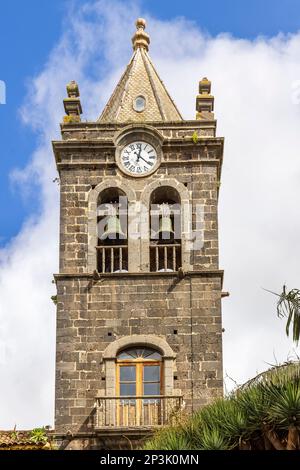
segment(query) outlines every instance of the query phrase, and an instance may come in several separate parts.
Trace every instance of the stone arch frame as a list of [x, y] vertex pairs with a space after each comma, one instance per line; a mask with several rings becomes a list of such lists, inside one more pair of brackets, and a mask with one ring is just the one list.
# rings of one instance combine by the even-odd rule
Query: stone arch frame
[[161, 177], [154, 180], [145, 187], [141, 195], [141, 205], [147, 208], [143, 222], [145, 228], [143, 233], [148, 235], [141, 238], [141, 266], [144, 271], [149, 271], [150, 267], [149, 251], [150, 239], [149, 229], [150, 221], [149, 207], [152, 193], [158, 188], [166, 186], [174, 188], [179, 193], [181, 208], [181, 220], [182, 264], [183, 271], [190, 271], [194, 269], [190, 262], [190, 250], [189, 237], [191, 226], [190, 216], [192, 212], [192, 202], [190, 194], [187, 188], [180, 182], [174, 178]]
[[153, 335], [133, 335], [129, 336], [124, 336], [109, 344], [103, 353], [103, 359], [105, 370], [106, 396], [116, 396], [116, 359], [118, 354], [122, 349], [126, 349], [127, 347], [146, 346], [157, 350], [162, 354], [163, 368], [163, 376], [164, 380], [163, 383], [164, 395], [172, 395], [174, 390], [174, 362], [176, 358], [176, 355], [166, 340], [161, 337]]
[[[97, 238], [97, 202], [100, 194], [106, 189], [117, 188], [124, 192], [128, 201], [128, 231], [131, 225], [130, 217], [133, 212], [129, 208], [136, 203], [136, 193], [126, 181], [117, 177], [111, 178], [107, 178], [99, 184], [89, 193], [88, 204], [88, 272], [92, 272], [97, 269], [97, 258], [96, 254]], [[130, 253], [134, 253], [136, 241], [128, 232], [128, 260], [129, 264], [128, 268], [129, 272], [132, 271], [130, 260]]]
[[160, 132], [154, 127], [150, 125], [142, 123], [134, 123], [126, 126], [116, 133], [114, 137], [114, 142], [117, 147], [126, 137], [132, 138], [132, 133], [138, 134], [142, 137], [145, 136], [154, 138], [158, 144], [162, 145], [164, 140], [162, 133]]

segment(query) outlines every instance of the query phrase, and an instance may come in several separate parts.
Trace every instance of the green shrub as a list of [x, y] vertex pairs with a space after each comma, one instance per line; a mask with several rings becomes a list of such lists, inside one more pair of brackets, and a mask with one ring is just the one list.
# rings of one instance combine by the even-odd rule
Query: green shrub
[[159, 431], [143, 446], [148, 450], [181, 450], [188, 449], [211, 450], [250, 449], [300, 449], [300, 362], [286, 364], [271, 369], [253, 379], [226, 398], [216, 400], [211, 404], [202, 408], [180, 425], [167, 427]]

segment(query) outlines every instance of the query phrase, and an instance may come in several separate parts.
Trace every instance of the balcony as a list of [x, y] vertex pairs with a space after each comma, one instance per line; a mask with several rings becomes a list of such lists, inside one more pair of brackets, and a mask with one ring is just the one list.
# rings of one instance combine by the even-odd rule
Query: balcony
[[182, 409], [182, 396], [146, 395], [148, 396], [130, 396], [96, 397], [96, 431], [112, 429], [116, 430], [119, 429], [151, 429], [174, 423], [177, 421]]

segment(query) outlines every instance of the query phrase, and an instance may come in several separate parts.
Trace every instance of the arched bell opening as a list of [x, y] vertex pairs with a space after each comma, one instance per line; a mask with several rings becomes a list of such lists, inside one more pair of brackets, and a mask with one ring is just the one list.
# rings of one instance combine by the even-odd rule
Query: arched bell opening
[[167, 186], [161, 186], [153, 191], [150, 200], [150, 271], [159, 272], [168, 272], [177, 271], [181, 265], [181, 213], [180, 196], [175, 188]]
[[109, 273], [128, 272], [128, 240], [127, 236], [128, 214], [128, 203], [127, 198], [124, 192], [118, 188], [108, 188], [100, 193], [97, 202], [97, 235], [98, 239], [97, 248], [97, 268], [100, 273]]

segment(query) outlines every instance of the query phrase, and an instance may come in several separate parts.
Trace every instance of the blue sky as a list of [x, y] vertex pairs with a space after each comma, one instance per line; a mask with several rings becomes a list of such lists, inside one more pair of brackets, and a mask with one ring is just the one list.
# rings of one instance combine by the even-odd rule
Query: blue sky
[[[0, 202], [2, 210], [0, 237], [0, 246], [7, 243], [12, 236], [16, 235], [26, 217], [39, 210], [38, 188], [32, 189], [30, 194], [22, 195], [11, 182], [10, 174], [14, 168], [25, 166], [36, 144], [37, 136], [30, 127], [23, 124], [20, 117], [19, 109], [24, 104], [29, 79], [39, 74], [51, 50], [58, 40], [62, 32], [66, 13], [73, 1], [53, 0], [49, 1], [43, 0], [1, 0], [0, 55], [0, 79], [5, 81], [7, 89], [6, 105], [0, 105], [1, 168], [0, 175]], [[195, 22], [199, 28], [213, 36], [223, 32], [228, 32], [237, 37], [254, 39], [257, 35], [274, 36], [280, 32], [287, 33], [296, 32], [300, 24], [300, 6], [298, 0], [226, 0], [211, 0], [207, 2], [200, 2], [196, 0], [140, 0], [140, 4], [143, 10], [162, 20], [182, 16]]]

